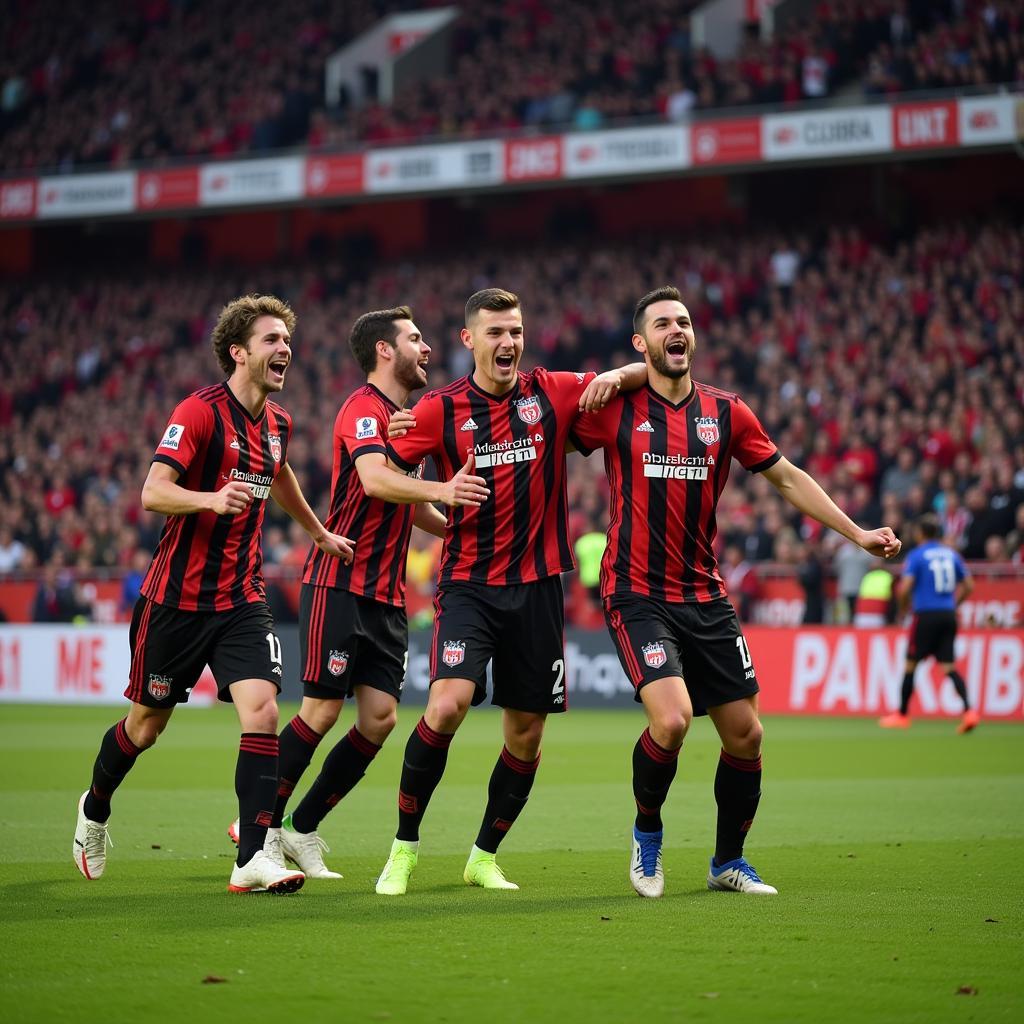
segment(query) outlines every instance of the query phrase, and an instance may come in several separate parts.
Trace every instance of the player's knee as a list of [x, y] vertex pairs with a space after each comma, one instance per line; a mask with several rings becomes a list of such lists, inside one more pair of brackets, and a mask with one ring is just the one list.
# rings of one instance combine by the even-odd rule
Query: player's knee
[[742, 756], [752, 760], [760, 756], [764, 732], [763, 727], [759, 720], [754, 719], [740, 739], [740, 745], [743, 750]]
[[325, 735], [336, 723], [343, 705], [341, 701], [316, 701], [311, 708], [304, 706], [299, 715], [307, 725], [321, 736]]
[[278, 733], [279, 713], [276, 699], [271, 698], [257, 705], [248, 711], [245, 717], [244, 727], [245, 731], [267, 734], [274, 734]]
[[129, 737], [133, 743], [140, 751], [153, 747], [167, 724], [165, 720], [148, 719], [138, 723]]
[[691, 715], [682, 709], [674, 710], [654, 716], [650, 724], [651, 735], [659, 746], [669, 750], [675, 750], [681, 746], [690, 725]]
[[361, 717], [358, 723], [358, 731], [377, 746], [382, 746], [397, 724], [397, 710], [392, 709], [365, 718]]
[[432, 728], [442, 733], [454, 733], [458, 728], [466, 712], [455, 696], [446, 694], [433, 701], [432, 706], [428, 709], [427, 724]]
[[525, 760], [533, 760], [538, 756], [541, 747], [545, 723], [543, 717], [537, 717], [506, 726], [506, 745], [515, 757]]

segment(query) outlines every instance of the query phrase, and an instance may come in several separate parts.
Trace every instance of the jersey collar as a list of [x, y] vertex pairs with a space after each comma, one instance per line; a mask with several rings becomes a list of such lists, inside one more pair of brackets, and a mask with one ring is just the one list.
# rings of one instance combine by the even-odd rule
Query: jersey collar
[[267, 402], [265, 401], [263, 409], [258, 417], [253, 417], [249, 411], [237, 398], [229, 386], [227, 381], [223, 381], [222, 386], [229, 399], [242, 414], [246, 417], [248, 421], [254, 424], [259, 424], [266, 418]]
[[366, 385], [379, 395], [385, 402], [388, 406], [394, 410], [398, 410], [400, 408], [393, 400], [374, 384], [368, 381]]
[[677, 404], [669, 401], [662, 396], [648, 383], [645, 386], [649, 397], [655, 400], [659, 403], [675, 411], [681, 410], [690, 404], [695, 398], [697, 390], [696, 382], [691, 380], [691, 389], [687, 396]]
[[515, 385], [510, 391], [502, 395], [496, 395], [485, 390], [478, 386], [474, 380], [471, 372], [466, 378], [469, 388], [494, 403], [503, 404], [519, 396], [521, 392], [520, 383], [520, 376], [517, 371], [517, 377]]

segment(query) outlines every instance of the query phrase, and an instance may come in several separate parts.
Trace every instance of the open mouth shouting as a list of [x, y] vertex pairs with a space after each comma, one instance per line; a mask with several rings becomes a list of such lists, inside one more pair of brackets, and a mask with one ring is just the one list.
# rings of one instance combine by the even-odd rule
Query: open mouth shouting
[[513, 368], [515, 361], [515, 356], [514, 352], [502, 352], [495, 355], [495, 364], [498, 370], [504, 372], [508, 372]]
[[665, 352], [668, 359], [674, 362], [680, 362], [688, 356], [688, 348], [685, 338], [680, 337], [671, 340], [666, 343]]
[[289, 362], [287, 358], [283, 357], [278, 357], [269, 361], [268, 368], [268, 376], [269, 380], [272, 384], [283, 385], [285, 375]]

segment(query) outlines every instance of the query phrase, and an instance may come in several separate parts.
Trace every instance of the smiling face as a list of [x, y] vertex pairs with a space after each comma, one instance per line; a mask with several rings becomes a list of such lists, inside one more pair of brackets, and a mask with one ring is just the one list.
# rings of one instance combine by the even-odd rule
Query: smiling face
[[282, 391], [286, 372], [291, 360], [290, 334], [284, 322], [276, 317], [265, 315], [254, 320], [252, 331], [245, 345], [232, 345], [230, 351], [236, 362], [236, 373], [243, 372], [246, 380], [266, 394]]
[[644, 355], [651, 372], [672, 380], [681, 380], [689, 375], [696, 344], [692, 323], [687, 309], [680, 301], [667, 299], [653, 303], [645, 309], [643, 333], [634, 334], [632, 341], [635, 348]]
[[[399, 319], [394, 322], [397, 333], [392, 351], [394, 362], [394, 376], [397, 383], [409, 392], [424, 388], [427, 382], [427, 369], [431, 348], [425, 341], [414, 322], [409, 319]], [[378, 367], [381, 362], [378, 356]]]
[[521, 310], [516, 308], [501, 310], [482, 309], [475, 311], [461, 334], [462, 343], [473, 352], [475, 365], [474, 380], [479, 387], [492, 394], [501, 395], [511, 390], [516, 384], [518, 367], [522, 357], [524, 344], [524, 332]]

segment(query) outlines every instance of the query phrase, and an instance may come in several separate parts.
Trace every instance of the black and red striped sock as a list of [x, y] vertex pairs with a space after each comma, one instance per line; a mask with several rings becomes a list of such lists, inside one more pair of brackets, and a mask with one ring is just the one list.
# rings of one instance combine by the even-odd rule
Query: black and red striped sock
[[367, 739], [353, 726], [345, 737], [334, 746], [327, 756], [317, 778], [292, 815], [292, 825], [296, 831], [303, 833], [313, 832], [330, 811], [362, 778], [371, 762], [381, 748]]
[[455, 735], [436, 732], [421, 718], [408, 740], [405, 751], [399, 791], [399, 822], [396, 837], [404, 841], [418, 841], [420, 825], [430, 799], [444, 772], [450, 745]]
[[491, 775], [488, 790], [488, 800], [476, 842], [477, 848], [495, 854], [499, 845], [525, 806], [534, 782], [540, 759], [540, 755], [533, 761], [520, 760], [503, 747]]
[[742, 856], [744, 841], [755, 817], [761, 793], [762, 762], [760, 755], [755, 759], [745, 759], [732, 756], [722, 749], [716, 775], [714, 789], [718, 810], [715, 862], [720, 865]]
[[305, 723], [306, 722], [297, 714], [282, 730], [279, 737], [279, 781], [276, 800], [270, 827], [279, 828], [289, 799], [302, 776], [309, 765], [322, 736]]
[[633, 776], [633, 791], [637, 809], [636, 828], [642, 832], [657, 832], [662, 830], [661, 808], [665, 802], [677, 770], [680, 747], [672, 750], [660, 746], [653, 738], [649, 728], [642, 733], [634, 747], [632, 756]]
[[102, 823], [107, 821], [111, 812], [110, 802], [113, 794], [134, 765], [141, 750], [132, 743], [128, 736], [123, 719], [110, 728], [104, 736], [94, 766], [91, 786], [84, 803], [84, 813], [88, 819]]
[[237, 864], [243, 866], [263, 847], [267, 830], [271, 823], [275, 796], [278, 786], [278, 760], [279, 742], [277, 734], [242, 733], [236, 767], [235, 788], [239, 803], [239, 838]]

